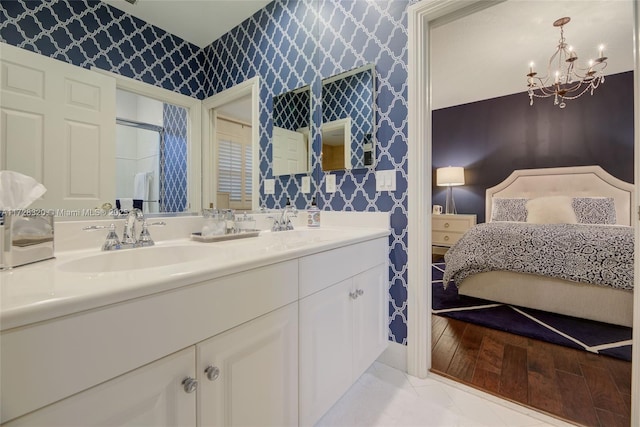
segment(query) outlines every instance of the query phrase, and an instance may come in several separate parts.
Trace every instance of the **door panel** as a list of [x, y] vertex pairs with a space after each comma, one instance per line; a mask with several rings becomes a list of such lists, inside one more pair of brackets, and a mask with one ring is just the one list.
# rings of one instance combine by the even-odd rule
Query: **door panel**
[[196, 427], [196, 393], [185, 393], [182, 383], [185, 377], [195, 377], [195, 350], [193, 346], [166, 357], [114, 379], [7, 423], [5, 427], [30, 426], [111, 426], [162, 427], [185, 426]]
[[352, 359], [352, 313], [354, 301], [350, 296], [352, 280], [348, 279], [305, 298], [300, 301], [300, 370], [300, 424], [305, 426], [314, 424], [352, 384], [353, 374], [351, 363]]
[[0, 166], [4, 169], [13, 170], [33, 177], [47, 187], [47, 192], [30, 207], [36, 208], [59, 209], [78, 209], [99, 207], [105, 202], [115, 202], [115, 80], [110, 77], [8, 45], [1, 44], [2, 54], [0, 60], [0, 107], [2, 118], [3, 130], [0, 134]]
[[388, 272], [386, 264], [382, 264], [374, 268], [353, 277], [353, 288], [359, 295], [354, 305], [354, 349], [353, 360], [355, 377], [360, 377], [386, 348], [388, 344], [388, 282], [387, 278]]
[[[298, 306], [294, 303], [209, 339], [197, 346], [199, 383], [198, 400], [199, 422], [200, 426], [296, 426], [298, 418]], [[210, 379], [205, 372], [209, 366], [218, 370], [216, 376]]]

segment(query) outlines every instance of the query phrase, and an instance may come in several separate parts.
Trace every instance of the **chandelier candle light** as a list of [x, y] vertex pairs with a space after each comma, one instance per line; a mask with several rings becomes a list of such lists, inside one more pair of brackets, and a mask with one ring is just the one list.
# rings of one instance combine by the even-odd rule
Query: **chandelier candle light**
[[587, 68], [582, 68], [577, 65], [578, 56], [573, 47], [566, 43], [563, 28], [572, 18], [564, 16], [553, 23], [553, 27], [560, 27], [560, 40], [555, 52], [550, 58], [547, 70], [547, 75], [539, 78], [534, 70], [534, 63], [530, 63], [529, 72], [527, 76], [528, 93], [530, 100], [530, 105], [533, 105], [534, 97], [545, 98], [554, 96], [554, 104], [562, 108], [566, 107], [565, 100], [572, 100], [579, 97], [589, 90], [592, 96], [594, 91], [604, 80], [603, 72], [607, 64], [603, 44], [599, 48], [599, 57], [594, 60], [590, 60]]
[[457, 213], [452, 191], [452, 186], [465, 185], [464, 172], [464, 167], [450, 167], [437, 168], [436, 173], [436, 182], [437, 186], [448, 186], [447, 190], [445, 212], [447, 214], [455, 214]]

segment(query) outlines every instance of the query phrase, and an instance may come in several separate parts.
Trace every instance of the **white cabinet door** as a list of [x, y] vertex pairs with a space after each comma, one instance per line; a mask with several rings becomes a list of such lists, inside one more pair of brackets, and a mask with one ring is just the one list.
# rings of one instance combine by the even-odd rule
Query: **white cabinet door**
[[195, 350], [193, 346], [97, 386], [5, 424], [7, 427], [22, 426], [126, 426], [147, 427], [196, 426], [196, 392], [187, 393], [182, 383], [185, 378], [195, 378]]
[[197, 345], [197, 359], [199, 386], [198, 397], [199, 425], [204, 426], [292, 426], [298, 423], [298, 303], [293, 303], [271, 313], [234, 328]]
[[347, 279], [301, 300], [299, 312], [300, 328], [300, 424], [304, 426], [313, 425], [352, 384], [352, 334], [351, 319], [354, 300], [350, 297], [353, 280]]
[[90, 209], [115, 200], [115, 79], [19, 48], [1, 43], [0, 68], [0, 136], [0, 169], [13, 170], [33, 177], [47, 188], [47, 192], [31, 208]]
[[315, 424], [322, 416], [370, 366], [388, 345], [388, 271], [387, 264], [383, 263], [345, 280], [302, 299], [300, 305], [300, 425], [307, 426]]
[[388, 282], [388, 269], [386, 264], [381, 264], [374, 268], [355, 276], [353, 280], [353, 289], [358, 296], [353, 305], [353, 357], [354, 377], [359, 378], [386, 348], [388, 344]]

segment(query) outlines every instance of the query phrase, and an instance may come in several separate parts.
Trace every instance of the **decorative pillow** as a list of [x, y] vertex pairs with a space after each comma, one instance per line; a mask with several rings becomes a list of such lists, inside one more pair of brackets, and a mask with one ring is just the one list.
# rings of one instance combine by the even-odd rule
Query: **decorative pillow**
[[492, 198], [492, 212], [490, 222], [501, 221], [509, 221], [526, 222], [527, 218], [527, 213], [526, 204], [528, 200], [527, 198]]
[[573, 198], [572, 205], [576, 215], [578, 223], [591, 224], [616, 224], [616, 212], [614, 199], [610, 197], [579, 197]]
[[550, 196], [548, 197], [541, 197], [529, 200], [526, 204], [527, 212], [527, 222], [541, 224], [574, 224], [578, 222], [572, 204], [572, 198], [568, 196]]

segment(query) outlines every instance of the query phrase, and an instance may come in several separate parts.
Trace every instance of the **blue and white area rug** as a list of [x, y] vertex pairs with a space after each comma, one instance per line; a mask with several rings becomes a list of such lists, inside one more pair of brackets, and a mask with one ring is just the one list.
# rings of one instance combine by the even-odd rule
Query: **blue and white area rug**
[[459, 295], [452, 281], [445, 291], [442, 282], [445, 263], [432, 264], [432, 314], [456, 319], [548, 342], [630, 361], [631, 357], [632, 328], [614, 325], [505, 304]]

